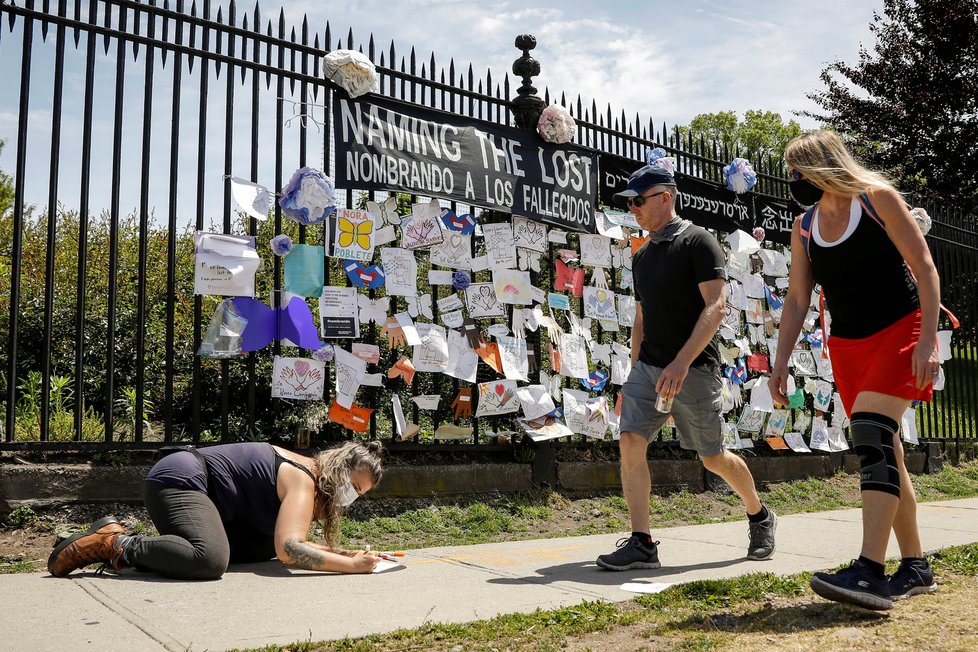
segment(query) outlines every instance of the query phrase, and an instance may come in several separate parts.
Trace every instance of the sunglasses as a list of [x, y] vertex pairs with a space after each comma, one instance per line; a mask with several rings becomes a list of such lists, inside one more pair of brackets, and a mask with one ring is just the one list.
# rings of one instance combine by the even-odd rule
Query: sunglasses
[[659, 191], [661, 192], [654, 193], [650, 195], [642, 195], [631, 198], [631, 197], [626, 199], [628, 206], [642, 207], [646, 202], [649, 199], [665, 193], [669, 191]]

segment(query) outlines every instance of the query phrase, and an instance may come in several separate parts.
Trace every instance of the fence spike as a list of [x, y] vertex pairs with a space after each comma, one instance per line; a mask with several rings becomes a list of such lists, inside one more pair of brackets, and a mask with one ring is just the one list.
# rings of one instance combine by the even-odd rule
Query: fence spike
[[331, 32], [331, 27], [329, 21], [327, 21], [325, 30], [324, 35], [324, 46], [328, 51], [332, 41]]
[[[296, 55], [296, 51], [293, 47], [288, 49], [289, 55], [289, 67], [290, 71], [295, 72], [296, 70], [296, 63], [295, 59]], [[289, 90], [290, 94], [294, 94], [296, 81], [294, 76], [290, 75], [289, 78]], [[296, 43], [296, 31], [293, 25], [290, 30], [290, 43]]]
[[371, 32], [369, 36], [368, 47], [368, 57], [372, 62], [375, 61], [375, 42], [373, 33]]
[[[111, 12], [107, 10], [103, 12], [103, 26], [107, 29], [111, 29]], [[110, 39], [108, 32], [103, 35], [103, 39], [104, 53], [107, 57], [109, 51]], [[27, 0], [26, 4], [28, 8], [33, 8], [33, 0]]]
[[[267, 20], [266, 33], [267, 38], [266, 45], [266, 65], [272, 68], [272, 47], [273, 29], [271, 20]], [[266, 90], [271, 89], [271, 73], [266, 70]]]
[[[47, 20], [42, 19], [41, 24], [42, 42], [46, 42], [49, 24]], [[51, 0], [43, 0], [42, 7], [42, 12], [46, 15], [50, 13], [49, 2]]]
[[504, 98], [508, 103], [511, 97], [511, 93], [509, 73], [508, 72], [504, 74], [504, 80], [503, 84], [504, 90]]
[[[223, 53], [223, 38], [224, 30], [216, 30], [216, 53], [219, 55]], [[215, 78], [219, 81], [221, 74], [221, 69], [222, 65], [220, 59], [216, 59], [214, 62], [215, 68]], [[223, 7], [219, 7], [217, 13], [216, 22], [223, 25]]]
[[353, 50], [354, 46], [354, 38], [352, 30], [352, 26], [348, 31], [347, 40], [347, 49]]

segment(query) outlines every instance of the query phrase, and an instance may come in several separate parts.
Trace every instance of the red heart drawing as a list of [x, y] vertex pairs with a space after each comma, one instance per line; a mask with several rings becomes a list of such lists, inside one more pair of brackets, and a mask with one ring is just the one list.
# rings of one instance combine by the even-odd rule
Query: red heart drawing
[[501, 384], [497, 384], [495, 388], [497, 395], [501, 397], [503, 394], [505, 390], [505, 386]]

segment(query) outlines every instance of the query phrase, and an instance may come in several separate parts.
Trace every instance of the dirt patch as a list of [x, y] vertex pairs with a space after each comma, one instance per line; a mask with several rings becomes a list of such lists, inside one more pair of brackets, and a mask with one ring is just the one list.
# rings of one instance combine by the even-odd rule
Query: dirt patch
[[60, 538], [85, 529], [91, 523], [111, 513], [131, 532], [156, 532], [144, 508], [121, 504], [99, 505], [70, 505], [39, 514], [36, 522], [28, 526], [17, 528], [8, 527], [0, 528], [0, 573], [38, 571], [46, 569], [47, 559], [53, 547]]

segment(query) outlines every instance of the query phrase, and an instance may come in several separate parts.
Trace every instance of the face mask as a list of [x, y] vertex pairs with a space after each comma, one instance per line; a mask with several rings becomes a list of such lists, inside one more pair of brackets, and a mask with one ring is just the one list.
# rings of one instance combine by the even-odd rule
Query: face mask
[[350, 481], [348, 480], [338, 487], [336, 495], [339, 504], [344, 508], [349, 506], [360, 496]]
[[798, 179], [789, 182], [789, 190], [792, 197], [802, 206], [807, 208], [819, 202], [822, 197], [824, 191], [805, 179]]

